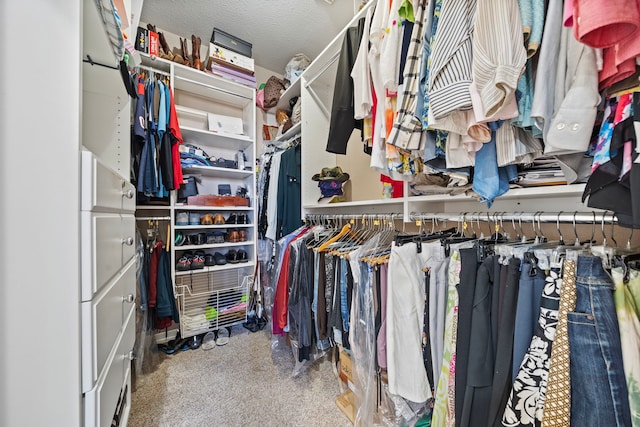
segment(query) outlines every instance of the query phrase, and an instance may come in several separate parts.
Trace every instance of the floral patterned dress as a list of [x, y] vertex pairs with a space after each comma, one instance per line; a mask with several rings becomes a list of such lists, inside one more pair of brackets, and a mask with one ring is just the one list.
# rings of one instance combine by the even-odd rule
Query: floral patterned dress
[[540, 426], [542, 419], [543, 409], [550, 364], [551, 348], [555, 335], [558, 318], [558, 313], [561, 283], [561, 267], [555, 265], [547, 272], [541, 303], [540, 314], [537, 327], [513, 385], [509, 399], [503, 416], [502, 423], [505, 427], [524, 426]]

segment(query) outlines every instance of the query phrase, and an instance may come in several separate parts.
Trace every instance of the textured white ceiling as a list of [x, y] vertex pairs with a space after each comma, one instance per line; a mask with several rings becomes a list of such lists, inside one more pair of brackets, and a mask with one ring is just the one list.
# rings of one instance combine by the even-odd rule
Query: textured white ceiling
[[255, 64], [270, 70], [282, 74], [288, 61], [297, 53], [303, 53], [311, 59], [315, 58], [353, 16], [362, 0], [146, 0], [143, 5], [141, 21], [151, 23], [167, 31], [190, 39], [192, 34], [201, 37], [203, 45], [209, 41], [214, 27], [218, 28], [252, 44]]

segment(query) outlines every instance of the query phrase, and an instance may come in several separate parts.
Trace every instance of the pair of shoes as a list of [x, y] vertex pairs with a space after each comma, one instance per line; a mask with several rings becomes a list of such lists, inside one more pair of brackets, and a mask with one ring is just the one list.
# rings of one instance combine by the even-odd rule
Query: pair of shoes
[[157, 31], [155, 25], [147, 24], [147, 29], [154, 32], [158, 34], [159, 43], [160, 47], [159, 52], [161, 58], [178, 63], [183, 63], [184, 60], [181, 55], [174, 52], [170, 50], [167, 41], [162, 32]]
[[202, 245], [206, 243], [207, 242], [207, 238], [206, 233], [194, 233], [196, 234], [191, 234], [187, 237], [189, 245]]
[[231, 334], [231, 327], [227, 327], [206, 333], [202, 339], [201, 348], [206, 351], [213, 349], [217, 346], [221, 346], [225, 345], [229, 342], [229, 338]]
[[172, 355], [177, 351], [184, 351], [190, 349], [189, 342], [189, 338], [182, 338], [179, 330], [176, 337], [165, 344], [158, 344], [158, 349], [166, 354]]
[[244, 213], [233, 213], [227, 218], [226, 223], [227, 224], [249, 224], [248, 214]]
[[205, 266], [225, 265], [227, 261], [225, 256], [219, 252], [215, 252], [214, 254], [208, 254], [210, 253], [205, 254]]
[[209, 244], [224, 243], [226, 234], [224, 232], [220, 231], [215, 231], [213, 232], [207, 232], [206, 235], [206, 243]]
[[204, 251], [200, 250], [194, 254], [190, 252], [186, 252], [179, 258], [176, 266], [176, 270], [181, 271], [185, 271], [198, 269], [202, 269], [205, 264], [205, 255]]
[[232, 263], [232, 264], [239, 263], [248, 262], [248, 255], [246, 251], [242, 249], [238, 250], [236, 250], [232, 249], [227, 252], [226, 256], [227, 262]]

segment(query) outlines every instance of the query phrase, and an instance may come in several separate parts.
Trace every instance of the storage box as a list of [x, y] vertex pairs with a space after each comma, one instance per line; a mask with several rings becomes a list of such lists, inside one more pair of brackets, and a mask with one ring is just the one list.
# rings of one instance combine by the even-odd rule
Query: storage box
[[217, 28], [214, 27], [210, 42], [215, 44], [219, 46], [248, 57], [252, 57], [252, 44], [236, 37]]
[[241, 135], [243, 134], [243, 123], [241, 118], [210, 113], [208, 113], [208, 130], [213, 132], [217, 132]]
[[253, 58], [242, 55], [238, 53], [217, 45], [213, 43], [210, 43], [209, 50], [209, 57], [220, 60], [225, 62], [250, 71], [253, 72], [255, 71], [255, 66]]
[[340, 368], [340, 377], [344, 383], [348, 384], [353, 381], [353, 376], [351, 358], [349, 354], [346, 350], [342, 349], [339, 354]]
[[353, 392], [349, 389], [336, 398], [335, 403], [339, 408], [347, 417], [353, 424], [355, 420], [356, 409], [355, 404], [355, 397]]
[[136, 50], [146, 53], [150, 52], [149, 51], [148, 42], [148, 34], [149, 32], [147, 28], [139, 27], [138, 26], [137, 30], [134, 46]]

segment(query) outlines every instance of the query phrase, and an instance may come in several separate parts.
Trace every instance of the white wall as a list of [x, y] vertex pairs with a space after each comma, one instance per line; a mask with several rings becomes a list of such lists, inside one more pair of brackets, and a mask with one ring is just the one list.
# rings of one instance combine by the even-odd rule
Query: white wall
[[0, 207], [0, 330], [0, 426], [79, 426], [81, 397], [80, 388], [79, 303], [79, 173], [81, 18], [82, 2], [57, 0], [10, 1], [2, 0], [0, 6]]

